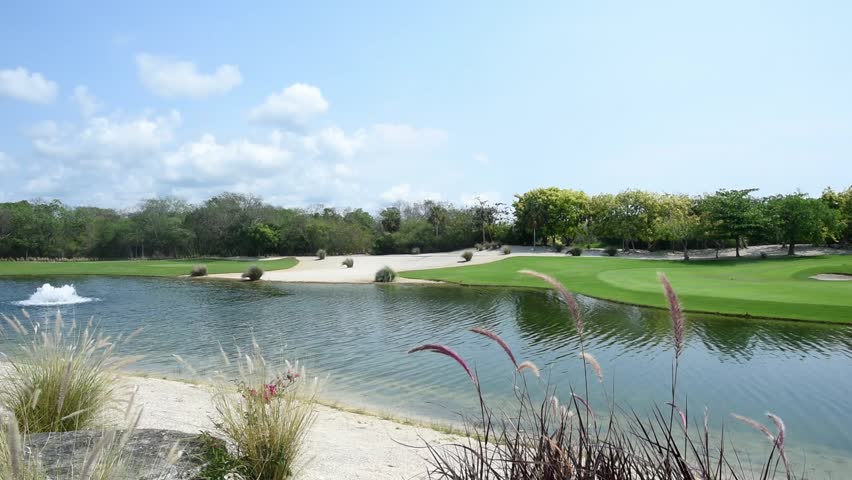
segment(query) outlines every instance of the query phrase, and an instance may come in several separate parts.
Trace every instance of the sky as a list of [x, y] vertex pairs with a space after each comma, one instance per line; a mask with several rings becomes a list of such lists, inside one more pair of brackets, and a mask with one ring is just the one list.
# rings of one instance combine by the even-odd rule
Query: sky
[[393, 202], [430, 199], [463, 204], [479, 198], [505, 202], [534, 187], [553, 186], [583, 190], [591, 194], [635, 188], [674, 193], [702, 194], [721, 188], [758, 188], [761, 195], [802, 191], [816, 196], [827, 186], [843, 190], [852, 182], [852, 1], [682, 1], [398, 2], [45, 2], [5, 1], [0, 7], [0, 201], [55, 198], [72, 205], [131, 208], [144, 198], [174, 194], [196, 203], [224, 191], [257, 194], [273, 205], [380, 208]]

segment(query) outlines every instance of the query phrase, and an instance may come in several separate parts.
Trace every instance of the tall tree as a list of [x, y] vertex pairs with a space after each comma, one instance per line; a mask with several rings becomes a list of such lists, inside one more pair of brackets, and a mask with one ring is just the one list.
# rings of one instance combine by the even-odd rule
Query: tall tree
[[733, 239], [736, 243], [736, 256], [740, 258], [740, 247], [745, 239], [760, 229], [765, 223], [760, 215], [759, 202], [750, 194], [758, 189], [728, 190], [721, 189], [712, 195], [704, 197], [700, 203], [701, 210], [708, 221], [712, 234], [718, 238], [725, 239]]
[[819, 199], [810, 198], [805, 194], [798, 192], [793, 194], [770, 197], [767, 201], [767, 206], [776, 227], [784, 242], [788, 244], [788, 255], [795, 255], [795, 243], [820, 243], [825, 237], [826, 229], [838, 225], [838, 211], [830, 209], [828, 205]]

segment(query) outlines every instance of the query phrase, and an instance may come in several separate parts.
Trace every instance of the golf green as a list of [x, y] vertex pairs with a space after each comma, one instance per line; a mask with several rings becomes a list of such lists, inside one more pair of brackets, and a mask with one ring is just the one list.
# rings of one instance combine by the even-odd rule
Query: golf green
[[401, 272], [402, 277], [450, 282], [466, 285], [545, 287], [545, 282], [517, 272], [524, 268], [554, 276], [573, 292], [613, 301], [653, 307], [665, 307], [665, 300], [658, 279], [658, 272], [665, 273], [677, 291], [686, 311], [769, 318], [804, 320], [852, 324], [852, 281], [822, 281], [809, 278], [818, 273], [852, 273], [852, 256], [833, 256], [756, 259], [704, 260], [687, 262], [598, 257], [544, 257], [518, 256], [487, 264], [428, 270]]
[[212, 259], [166, 260], [136, 260], [69, 262], [0, 262], [0, 276], [35, 276], [58, 275], [109, 275], [132, 276], [171, 276], [188, 275], [194, 265], [203, 264], [207, 266], [209, 274], [232, 273], [242, 273], [252, 264], [256, 264], [267, 271], [286, 269], [294, 266], [299, 262], [291, 257], [277, 260], [255, 261], [247, 261]]

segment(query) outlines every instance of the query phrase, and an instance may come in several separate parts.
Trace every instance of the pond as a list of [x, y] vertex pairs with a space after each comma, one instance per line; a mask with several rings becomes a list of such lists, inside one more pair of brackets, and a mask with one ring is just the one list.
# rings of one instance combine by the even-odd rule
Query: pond
[[[486, 394], [497, 402], [508, 402], [513, 396], [511, 363], [496, 344], [466, 330], [479, 325], [502, 335], [520, 360], [534, 360], [550, 384], [559, 385], [559, 394], [568, 398], [571, 385], [582, 389], [583, 375], [578, 336], [559, 298], [543, 290], [411, 285], [323, 285], [176, 279], [88, 277], [57, 278], [0, 279], [0, 312], [11, 314], [21, 310], [14, 302], [28, 299], [43, 283], [73, 284], [82, 300], [70, 306], [26, 306], [32, 317], [51, 315], [60, 307], [66, 317], [86, 322], [91, 316], [105, 333], [113, 335], [145, 326], [144, 332], [123, 348], [123, 353], [146, 355], [134, 369], [171, 376], [190, 376], [172, 357], [177, 353], [203, 373], [222, 368], [218, 343], [228, 350], [249, 345], [253, 334], [268, 354], [302, 361], [313, 375], [328, 376], [324, 395], [331, 400], [412, 417], [457, 421], [457, 412], [470, 412], [475, 395], [465, 373], [447, 357], [426, 353], [407, 355], [406, 350], [421, 343], [444, 343], [457, 351], [476, 369]], [[680, 393], [688, 393], [690, 411], [702, 413], [706, 405], [715, 429], [723, 422], [745, 449], [765, 450], [768, 443], [730, 418], [731, 411], [762, 420], [768, 410], [784, 418], [788, 429], [788, 448], [798, 466], [806, 462], [814, 479], [852, 470], [852, 419], [852, 327], [844, 326], [689, 315], [679, 377]], [[670, 322], [665, 312], [578, 297], [586, 316], [585, 346], [604, 367], [604, 384], [592, 383], [593, 405], [606, 410], [606, 395], [643, 413], [668, 401], [673, 350]], [[0, 352], [16, 340], [6, 327], [0, 341]]]

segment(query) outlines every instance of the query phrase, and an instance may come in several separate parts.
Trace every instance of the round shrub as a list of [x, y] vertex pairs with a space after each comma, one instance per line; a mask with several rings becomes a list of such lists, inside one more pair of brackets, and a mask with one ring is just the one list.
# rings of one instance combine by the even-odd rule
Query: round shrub
[[512, 249], [511, 246], [507, 245], [505, 245], [504, 247], [503, 245], [502, 251], [504, 255], [508, 255], [512, 253]]
[[391, 268], [386, 266], [376, 272], [375, 277], [375, 282], [384, 283], [389, 283], [394, 281], [396, 277], [396, 272]]
[[351, 257], [347, 257], [347, 258], [343, 260], [342, 265], [344, 265], [348, 268], [352, 268], [354, 265], [354, 261]]
[[473, 251], [469, 250], [465, 250], [461, 255], [465, 262], [470, 262], [473, 256]]
[[479, 243], [476, 243], [474, 246], [474, 248], [478, 251], [482, 251], [484, 248], [483, 244]]
[[572, 247], [568, 252], [570, 255], [575, 256], [581, 256], [583, 249], [580, 247]]
[[765, 259], [769, 257], [768, 256], [766, 252], [760, 252], [760, 257], [761, 259]]
[[560, 253], [563, 251], [564, 247], [562, 244], [561, 244], [558, 243], [553, 246], [555, 252]]
[[247, 271], [243, 273], [241, 277], [248, 280], [252, 281], [256, 281], [260, 279], [264, 273], [264, 272], [259, 266], [255, 265], [251, 265], [247, 270]]
[[609, 256], [616, 256], [618, 252], [618, 248], [611, 246], [604, 248], [604, 253]]
[[206, 265], [200, 264], [192, 267], [190, 274], [191, 277], [200, 277], [207, 276], [208, 274], [208, 270]]
[[322, 249], [320, 249], [316, 252], [316, 256], [317, 256], [319, 260], [323, 260], [326, 258], [327, 254], [326, 250]]
[[414, 255], [418, 255], [421, 253], [421, 249], [418, 247], [415, 247], [411, 248], [411, 254]]

